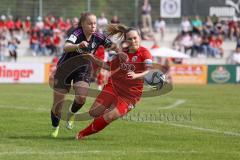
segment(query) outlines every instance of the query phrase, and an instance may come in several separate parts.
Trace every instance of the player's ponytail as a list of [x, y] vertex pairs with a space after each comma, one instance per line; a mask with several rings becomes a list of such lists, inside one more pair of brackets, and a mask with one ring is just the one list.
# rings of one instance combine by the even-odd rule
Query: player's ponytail
[[109, 24], [107, 28], [107, 34], [108, 36], [112, 36], [116, 35], [119, 39], [125, 38], [125, 33], [127, 32], [128, 28], [127, 26], [120, 24]]
[[131, 31], [133, 30], [137, 32], [139, 36], [140, 36], [140, 35], [139, 31], [135, 28], [131, 27], [128, 27], [124, 25], [120, 24], [109, 24], [107, 28], [107, 34], [108, 36], [112, 36], [116, 35], [118, 37], [116, 38], [122, 39], [126, 39], [126, 34]]

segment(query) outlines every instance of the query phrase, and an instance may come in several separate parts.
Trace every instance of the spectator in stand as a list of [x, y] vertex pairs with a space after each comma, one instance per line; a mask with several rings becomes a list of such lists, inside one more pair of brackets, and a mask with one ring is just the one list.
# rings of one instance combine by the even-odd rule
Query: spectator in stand
[[150, 4], [149, 1], [150, 0], [144, 0], [144, 2], [141, 9], [142, 13], [142, 27], [145, 28], [150, 28], [148, 29], [152, 30], [152, 20], [151, 13], [152, 9]]
[[1, 15], [0, 24], [0, 29], [4, 30], [2, 31], [6, 30], [6, 16], [5, 15]]
[[111, 20], [111, 22], [110, 20], [111, 24], [120, 24], [120, 21], [117, 15], [114, 15]]
[[222, 41], [221, 36], [219, 36], [219, 35], [215, 33], [213, 34], [212, 35], [209, 42], [210, 46], [210, 53], [212, 57], [216, 57], [219, 58], [223, 56], [222, 49]]
[[206, 57], [210, 55], [211, 53], [211, 48], [209, 42], [209, 36], [205, 35], [202, 37], [202, 42], [201, 46], [204, 54]]
[[186, 16], [182, 18], [181, 27], [181, 31], [184, 33], [190, 32], [192, 29], [192, 27], [188, 17]]
[[71, 20], [70, 18], [67, 18], [65, 24], [65, 33], [72, 27]]
[[43, 32], [40, 32], [39, 39], [39, 51], [41, 54], [42, 55], [46, 55], [46, 47], [45, 40], [45, 36]]
[[231, 58], [232, 62], [232, 64], [240, 64], [240, 45], [237, 45], [236, 50], [233, 54]]
[[56, 26], [57, 24], [56, 28], [58, 29], [62, 32], [66, 32], [67, 31], [66, 28], [66, 23], [64, 21], [63, 17], [60, 16], [56, 22]]
[[52, 35], [52, 26], [51, 17], [50, 16], [46, 16], [44, 19], [44, 29], [43, 30], [45, 35]]
[[20, 42], [16, 39], [18, 38], [11, 38], [13, 39], [8, 42], [8, 47], [10, 58], [14, 58], [13, 59], [16, 63], [17, 59], [17, 49], [18, 47], [17, 46]]
[[235, 36], [238, 40], [240, 37], [240, 22], [238, 20], [237, 25], [235, 32]]
[[54, 47], [52, 37], [50, 35], [46, 35], [45, 37], [46, 51], [47, 55], [53, 55], [54, 51]]
[[9, 14], [8, 19], [6, 23], [6, 26], [11, 36], [13, 36], [13, 32], [14, 28], [15, 28], [13, 18], [11, 14], [10, 16]]
[[214, 25], [212, 21], [210, 16], [209, 15], [206, 19], [206, 20], [203, 25], [203, 34], [208, 36], [212, 35], [211, 34], [214, 30]]
[[4, 34], [3, 35], [3, 31], [4, 33], [3, 28], [0, 28], [0, 61], [3, 61], [4, 59], [6, 46], [7, 46], [6, 42], [6, 38]]
[[166, 22], [164, 20], [164, 18], [163, 20], [160, 16], [158, 19], [158, 20], [155, 21], [154, 26], [156, 32], [159, 33], [160, 33], [160, 39], [163, 40], [164, 40], [165, 30], [166, 26]]
[[53, 38], [53, 51], [54, 55], [56, 55], [60, 54], [61, 50], [61, 43], [60, 30], [58, 29], [54, 29], [53, 33], [54, 31]]
[[233, 40], [234, 37], [237, 29], [237, 21], [236, 17], [232, 17], [234, 18], [228, 22], [228, 36], [230, 40]]
[[107, 24], [108, 26], [108, 22], [107, 18], [106, 18], [104, 13], [102, 12], [100, 16], [97, 20], [98, 30], [100, 33], [103, 33], [106, 28]]
[[35, 24], [35, 29], [39, 31], [43, 31], [44, 27], [44, 21], [43, 23], [42, 18], [40, 15], [37, 19], [36, 26]]
[[190, 50], [190, 54], [188, 54], [192, 56], [193, 54], [193, 40], [191, 34], [187, 32], [188, 33], [184, 33], [181, 39], [181, 42], [180, 43], [183, 49], [184, 53], [188, 53], [189, 49]]
[[201, 46], [202, 42], [202, 36], [199, 34], [193, 34], [192, 38], [193, 40], [193, 51], [191, 56], [194, 57], [195, 56], [199, 56], [202, 52], [203, 48], [202, 50], [202, 44]]
[[27, 16], [25, 22], [24, 20], [23, 25], [24, 37], [27, 38], [29, 37], [31, 29], [32, 26], [30, 25], [32, 25], [30, 19], [31, 21], [31, 17], [29, 16]]
[[72, 33], [78, 26], [79, 22], [79, 18], [75, 17], [72, 19], [72, 24], [71, 28], [68, 29], [66, 33], [66, 36], [69, 37]]
[[39, 42], [38, 37], [36, 29], [35, 31], [33, 31], [30, 37], [30, 47], [32, 51], [32, 55], [35, 56], [38, 54], [39, 50]]
[[152, 30], [149, 29], [151, 28], [141, 28], [140, 33], [141, 31], [141, 36], [142, 40], [146, 40], [153, 41], [155, 40], [154, 34], [153, 34]]
[[197, 15], [196, 14], [195, 19], [192, 20], [193, 31], [192, 29], [193, 33], [202, 33], [203, 25], [201, 20], [199, 16]]
[[23, 26], [23, 25], [21, 20], [18, 16], [15, 21], [15, 25], [14, 23], [15, 28], [13, 28], [17, 31], [20, 31], [21, 33]]
[[[227, 38], [228, 32], [227, 34], [228, 30], [227, 32], [228, 28], [228, 27], [226, 23], [224, 22], [226, 21], [219, 21], [219, 22], [215, 24], [215, 26], [214, 33], [224, 35], [226, 35]], [[226, 28], [227, 26], [227, 30]]]

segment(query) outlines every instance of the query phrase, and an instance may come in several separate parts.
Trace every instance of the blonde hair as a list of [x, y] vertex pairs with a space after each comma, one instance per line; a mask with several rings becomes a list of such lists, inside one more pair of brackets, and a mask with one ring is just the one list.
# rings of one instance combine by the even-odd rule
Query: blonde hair
[[90, 16], [97, 16], [91, 12], [83, 12], [85, 13], [81, 13], [81, 16], [79, 20], [78, 27], [82, 27], [82, 24], [85, 20], [86, 22], [86, 19]]

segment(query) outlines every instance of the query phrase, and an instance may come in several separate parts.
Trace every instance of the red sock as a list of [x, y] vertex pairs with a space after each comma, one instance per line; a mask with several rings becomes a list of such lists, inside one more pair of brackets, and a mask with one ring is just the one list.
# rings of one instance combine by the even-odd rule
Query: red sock
[[88, 127], [83, 130], [79, 132], [79, 136], [80, 135], [83, 137], [96, 133], [100, 131], [106, 127], [109, 123], [105, 121], [105, 119], [103, 117], [103, 115], [99, 117], [94, 119], [94, 120]]

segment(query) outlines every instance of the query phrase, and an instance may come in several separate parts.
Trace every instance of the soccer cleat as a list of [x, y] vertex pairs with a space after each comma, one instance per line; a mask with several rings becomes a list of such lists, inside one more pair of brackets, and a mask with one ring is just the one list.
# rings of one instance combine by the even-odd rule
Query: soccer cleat
[[66, 123], [66, 128], [70, 130], [74, 129], [73, 128], [74, 120], [75, 116], [73, 115], [69, 115], [70, 118], [69, 119]]
[[80, 135], [80, 131], [75, 137], [76, 140], [80, 140], [84, 138], [84, 137], [81, 133]]
[[53, 130], [52, 134], [51, 132], [51, 137], [56, 138], [58, 135], [59, 129], [59, 125], [58, 127], [54, 127]]

